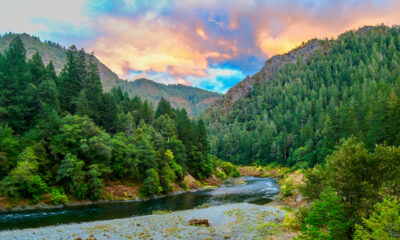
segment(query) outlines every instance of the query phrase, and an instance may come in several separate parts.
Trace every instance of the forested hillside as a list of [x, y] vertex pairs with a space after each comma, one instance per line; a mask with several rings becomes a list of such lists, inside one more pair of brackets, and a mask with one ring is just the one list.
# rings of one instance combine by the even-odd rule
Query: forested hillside
[[[204, 114], [203, 118], [208, 128], [211, 153], [237, 164], [250, 164], [254, 162], [261, 164], [275, 162], [286, 165], [309, 166], [323, 162], [325, 158], [343, 138], [354, 136], [365, 143], [368, 150], [373, 150], [376, 144], [385, 142], [390, 145], [398, 145], [400, 141], [400, 90], [400, 28], [396, 27], [376, 26], [378, 27], [365, 27], [358, 30], [346, 32], [333, 40], [318, 40], [318, 47], [312, 53], [298, 54], [295, 60], [284, 65], [271, 77], [271, 71], [263, 71], [255, 75], [258, 79], [245, 96], [240, 96], [228, 107], [222, 103], [218, 103]], [[287, 54], [290, 56], [315, 43], [316, 39]], [[222, 115], [220, 109], [225, 109]]]
[[[109, 91], [114, 87], [119, 87], [131, 97], [139, 96], [142, 100], [147, 100], [156, 107], [161, 98], [167, 99], [174, 108], [184, 108], [188, 112], [189, 116], [196, 116], [213, 103], [217, 99], [222, 95], [198, 88], [181, 85], [167, 85], [154, 82], [150, 80], [142, 79], [134, 81], [121, 80], [117, 75], [95, 57], [92, 57], [93, 61], [98, 65], [100, 78], [103, 90]], [[42, 58], [45, 65], [52, 61], [56, 74], [60, 73], [67, 61], [67, 49], [58, 44], [48, 41], [43, 42], [37, 37], [26, 34], [19, 34], [10, 33], [0, 36], [0, 53], [5, 52], [8, 48], [10, 43], [14, 37], [19, 36], [24, 44], [26, 50], [26, 54], [29, 60], [37, 51]], [[89, 59], [89, 53], [85, 56]]]
[[214, 161], [208, 154], [208, 146], [205, 127], [202, 121], [191, 120], [184, 109], [173, 109], [166, 100], [161, 99], [156, 110], [147, 102], [137, 97], [131, 98], [119, 89], [113, 89], [108, 92], [103, 92], [96, 60], [81, 50], [71, 47], [66, 51], [66, 63], [58, 77], [51, 61], [46, 66], [37, 52], [27, 61], [26, 54], [21, 37], [15, 36], [8, 49], [0, 57], [0, 196], [31, 198], [34, 203], [40, 200], [44, 193], [50, 193], [55, 203], [65, 202], [65, 193], [73, 196], [77, 199], [89, 198], [93, 200], [100, 198], [103, 187], [103, 180], [133, 179], [144, 184], [139, 192], [143, 197], [171, 191], [174, 182], [180, 183], [187, 172], [200, 179], [208, 176], [214, 172]]
[[147, 100], [155, 105], [157, 105], [161, 98], [163, 98], [170, 102], [171, 105], [176, 108], [185, 108], [190, 116], [197, 116], [208, 107], [216, 100], [220, 98], [221, 94], [197, 88], [178, 84], [172, 84], [168, 85], [162, 84], [146, 79], [138, 79], [132, 82], [128, 81], [118, 80], [115, 84], [130, 95], [128, 96], [138, 96], [144, 100]]

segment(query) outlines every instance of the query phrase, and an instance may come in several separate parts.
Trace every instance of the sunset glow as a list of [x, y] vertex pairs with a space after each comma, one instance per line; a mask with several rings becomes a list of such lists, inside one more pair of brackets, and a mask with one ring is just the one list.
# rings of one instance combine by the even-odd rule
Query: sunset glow
[[162, 0], [154, 1], [120, 0], [111, 1], [103, 0], [73, 0], [69, 1], [33, 0], [10, 1], [0, 0], [0, 32], [25, 32], [65, 45], [75, 44], [89, 51], [94, 51], [96, 56], [123, 79], [133, 80], [140, 77], [144, 77], [163, 83], [179, 83], [196, 86], [214, 91], [223, 92], [248, 75], [256, 73], [268, 58], [276, 54], [282, 54], [312, 38], [332, 38], [345, 31], [368, 25], [386, 24], [391, 25], [400, 24], [400, 2], [395, 0], [348, 0], [329, 1], [309, 0], [247, 0], [208, 0], [196, 1], [184, 0], [174, 1]]

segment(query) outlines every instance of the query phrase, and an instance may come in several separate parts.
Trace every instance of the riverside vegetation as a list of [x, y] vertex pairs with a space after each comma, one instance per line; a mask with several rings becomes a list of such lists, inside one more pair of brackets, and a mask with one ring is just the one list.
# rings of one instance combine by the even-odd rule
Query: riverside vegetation
[[88, 199], [96, 200], [101, 198], [105, 180], [110, 181], [132, 179], [140, 184], [139, 196], [147, 197], [173, 191], [176, 182], [185, 189], [184, 176], [187, 172], [199, 180], [216, 173], [217, 159], [209, 155], [205, 126], [202, 121], [191, 120], [184, 109], [173, 109], [167, 100], [161, 99], [155, 111], [150, 103], [137, 97], [131, 98], [119, 89], [112, 89], [108, 92], [103, 92], [97, 65], [93, 55], [89, 55], [73, 46], [66, 51], [66, 63], [60, 74], [56, 75], [52, 61], [46, 66], [37, 52], [28, 61], [22, 41], [17, 34], [10, 44], [8, 49], [0, 57], [0, 194], [7, 199], [29, 198], [33, 204], [39, 202], [46, 193], [53, 204], [66, 204], [71, 197], [76, 200]]

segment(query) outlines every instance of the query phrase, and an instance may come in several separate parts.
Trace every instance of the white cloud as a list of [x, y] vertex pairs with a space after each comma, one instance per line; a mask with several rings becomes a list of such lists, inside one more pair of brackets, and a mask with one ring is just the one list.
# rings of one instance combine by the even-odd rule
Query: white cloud
[[46, 23], [58, 22], [68, 24], [78, 28], [90, 24], [90, 19], [84, 16], [84, 12], [85, 0], [70, 0], [66, 1], [60, 0], [0, 0], [0, 32], [25, 32], [33, 34], [36, 34], [40, 32], [51, 31], [57, 31], [57, 29], [49, 29]]

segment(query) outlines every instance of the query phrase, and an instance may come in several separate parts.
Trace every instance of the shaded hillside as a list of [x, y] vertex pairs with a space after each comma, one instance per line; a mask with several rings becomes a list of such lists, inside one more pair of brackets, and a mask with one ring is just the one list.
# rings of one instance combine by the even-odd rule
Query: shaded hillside
[[[128, 93], [130, 97], [138, 96], [149, 101], [155, 106], [162, 97], [163, 97], [170, 101], [173, 106], [177, 108], [185, 108], [190, 116], [195, 116], [208, 107], [217, 99], [220, 97], [220, 94], [192, 87], [181, 85], [167, 85], [161, 84], [148, 80], [142, 80], [131, 82], [125, 80], [121, 80], [118, 76], [96, 58], [94, 59], [98, 66], [103, 90], [108, 91], [114, 87], [119, 87]], [[66, 63], [66, 48], [56, 43], [48, 41], [43, 42], [37, 37], [26, 34], [16, 34], [11, 33], [0, 36], [0, 53], [5, 51], [8, 47], [11, 40], [18, 35], [21, 39], [27, 51], [27, 58], [31, 58], [37, 50], [42, 58], [45, 64], [48, 64], [52, 59], [57, 75]]]
[[119, 80], [117, 84], [122, 90], [127, 92], [131, 96], [138, 96], [149, 101], [155, 105], [163, 97], [169, 101], [173, 107], [178, 108], [185, 108], [190, 116], [196, 116], [209, 106], [222, 95], [214, 92], [204, 90], [197, 88], [178, 84], [178, 85], [173, 84], [169, 85], [162, 84], [146, 79], [138, 79], [132, 82]]
[[[38, 37], [27, 35], [29, 34], [6, 34], [1, 36], [0, 41], [0, 53], [5, 51], [8, 47], [10, 42], [15, 36], [19, 35], [25, 47], [27, 54], [27, 58], [31, 58], [37, 50], [42, 58], [45, 64], [47, 64], [52, 60], [57, 74], [61, 71], [66, 62], [66, 51], [65, 47], [53, 42], [47, 41], [42, 42]], [[104, 90], [108, 91], [115, 86], [115, 82], [119, 77], [96, 58], [95, 59], [96, 63], [98, 64], [100, 75], [102, 85]]]
[[208, 127], [211, 151], [219, 157], [240, 164], [277, 162], [283, 164], [304, 166], [321, 162], [342, 139], [353, 135], [366, 142], [368, 149], [373, 149], [376, 143], [386, 142], [391, 145], [398, 145], [400, 141], [400, 132], [398, 128], [400, 124], [400, 94], [399, 89], [400, 85], [400, 31], [398, 27], [375, 26], [362, 28], [357, 31], [346, 32], [334, 40], [313, 40], [287, 54], [274, 57], [267, 61], [262, 70], [254, 76], [246, 79], [235, 86], [219, 101], [204, 113], [202, 117]]

